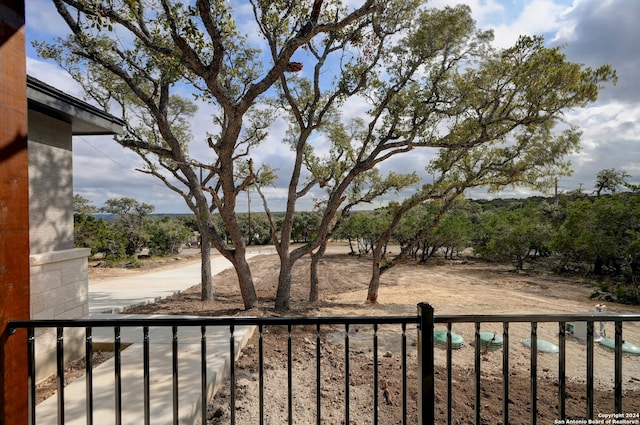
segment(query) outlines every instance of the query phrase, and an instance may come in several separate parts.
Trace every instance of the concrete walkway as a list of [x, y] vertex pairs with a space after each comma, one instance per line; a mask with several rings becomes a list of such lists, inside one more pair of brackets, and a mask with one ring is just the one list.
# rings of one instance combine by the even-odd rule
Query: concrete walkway
[[[151, 303], [183, 291], [200, 283], [200, 271], [201, 265], [199, 261], [192, 264], [177, 268], [126, 277], [110, 279], [89, 285], [88, 291], [90, 316], [97, 314], [114, 314], [119, 313], [128, 307]], [[215, 275], [232, 266], [230, 262], [219, 254], [211, 258], [212, 275]], [[263, 253], [273, 253], [267, 249], [256, 249], [247, 254], [247, 259]]]
[[[115, 325], [118, 319], [133, 318], [154, 318], [167, 316], [143, 316], [115, 314], [128, 307], [153, 302], [182, 291], [200, 283], [200, 262], [187, 266], [123, 278], [116, 278], [89, 285], [89, 303], [90, 317], [112, 319]], [[201, 392], [201, 337], [200, 328], [180, 327], [178, 331], [178, 366], [179, 424], [198, 424], [202, 405]], [[173, 424], [173, 396], [172, 339], [171, 328], [156, 327], [149, 330], [150, 350], [150, 374], [151, 424]], [[121, 344], [128, 347], [121, 352], [122, 424], [144, 424], [143, 397], [143, 333], [141, 328], [122, 328]], [[207, 396], [209, 400], [228, 376], [230, 357], [230, 334], [227, 328], [209, 327], [207, 331]], [[115, 424], [115, 361], [113, 358], [93, 369], [93, 424]], [[84, 376], [65, 387], [65, 424], [86, 424], [86, 384]], [[56, 395], [36, 406], [36, 424], [51, 424], [57, 422], [58, 401]], [[113, 328], [94, 328], [93, 333], [94, 348], [99, 344], [114, 345]], [[235, 351], [237, 356], [253, 332], [253, 328], [237, 326], [234, 331]], [[232, 266], [229, 261], [218, 255], [212, 258], [212, 276]], [[255, 249], [247, 257], [274, 252], [271, 250]]]

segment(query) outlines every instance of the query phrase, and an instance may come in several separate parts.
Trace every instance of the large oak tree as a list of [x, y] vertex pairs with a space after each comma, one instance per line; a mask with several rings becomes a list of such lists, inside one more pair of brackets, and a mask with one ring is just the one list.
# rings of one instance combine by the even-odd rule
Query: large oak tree
[[[350, 205], [410, 184], [414, 169], [403, 175], [374, 176], [384, 161], [419, 150], [429, 151], [434, 161], [427, 165], [435, 178], [396, 209], [397, 216], [427, 200], [439, 200], [445, 208], [468, 187], [524, 183], [542, 185], [550, 174], [567, 171], [562, 157], [577, 147], [577, 129], [558, 134], [553, 130], [566, 110], [596, 100], [600, 83], [616, 76], [607, 66], [593, 70], [568, 61], [558, 49], [546, 48], [541, 38], [521, 38], [513, 48], [498, 51], [491, 46], [492, 33], [477, 30], [468, 6], [430, 10], [415, 0], [367, 0], [354, 7], [340, 0], [253, 0], [241, 23], [242, 7], [235, 10], [224, 0], [197, 0], [192, 6], [166, 0], [53, 0], [72, 32], [69, 38], [52, 45], [41, 44], [41, 54], [58, 60], [104, 107], [119, 106], [128, 123], [128, 133], [117, 142], [139, 153], [146, 163], [144, 171], [155, 176], [181, 195], [196, 216], [203, 241], [203, 299], [211, 299], [209, 249], [210, 243], [234, 264], [246, 309], [255, 306], [256, 298], [242, 231], [235, 214], [238, 195], [252, 186], [261, 191], [274, 175], [268, 167], [260, 167], [251, 156], [252, 148], [265, 139], [278, 109], [286, 110], [291, 120], [288, 142], [295, 154], [289, 183], [285, 216], [280, 227], [271, 219], [271, 230], [281, 261], [275, 308], [288, 310], [292, 267], [296, 260], [315, 250], [314, 264], [341, 216], [348, 213]], [[316, 185], [325, 188], [321, 218], [314, 240], [291, 251], [290, 241], [296, 202]], [[191, 157], [188, 119], [194, 112], [193, 105], [184, 98], [185, 91], [215, 109], [207, 143], [211, 153], [207, 158]], [[349, 99], [367, 102], [369, 109], [356, 121], [346, 122], [344, 106]], [[374, 274], [369, 299], [375, 301], [381, 268], [379, 250], [374, 252]], [[239, 29], [251, 15], [252, 27], [267, 43], [242, 34]], [[231, 246], [221, 237], [211, 213], [218, 212]], [[321, 135], [332, 142], [328, 154], [314, 149]], [[305, 63], [294, 62], [291, 57], [300, 50]], [[309, 79], [295, 73], [303, 68], [311, 70]], [[357, 187], [367, 183], [373, 191]], [[268, 214], [268, 197], [263, 196]]]
[[[235, 216], [237, 196], [253, 182], [254, 172], [240, 174], [236, 162], [248, 155], [251, 148], [265, 138], [269, 115], [262, 112], [261, 99], [287, 71], [299, 71], [302, 65], [291, 60], [294, 53], [302, 47], [331, 36], [362, 21], [371, 22], [370, 16], [387, 7], [394, 7], [395, 1], [384, 2], [365, 0], [355, 7], [348, 7], [340, 1], [318, 0], [312, 2], [253, 0], [249, 1], [258, 32], [269, 41], [270, 55], [263, 58], [261, 41], [252, 41], [239, 30], [240, 12], [223, 0], [198, 0], [188, 4], [166, 0], [54, 0], [54, 4], [71, 31], [70, 37], [53, 44], [40, 43], [40, 54], [58, 61], [81, 83], [89, 95], [109, 109], [119, 106], [128, 124], [128, 134], [116, 139], [120, 144], [137, 152], [147, 164], [144, 171], [158, 177], [171, 189], [180, 194], [197, 219], [202, 239], [202, 299], [212, 299], [210, 260], [211, 243], [236, 269], [245, 308], [252, 308], [257, 301], [250, 268], [246, 260], [245, 239]], [[193, 111], [184, 93], [194, 94], [198, 100], [211, 103], [215, 109], [208, 139], [199, 141], [208, 145], [212, 152], [208, 158], [193, 158], [189, 153], [191, 138], [185, 122]], [[215, 227], [211, 214], [218, 212], [232, 244], [228, 245]]]
[[[596, 100], [602, 83], [616, 80], [616, 72], [606, 65], [593, 69], [568, 61], [560, 48], [545, 48], [542, 37], [521, 37], [513, 47], [504, 50], [488, 51], [479, 56], [476, 65], [454, 70], [442, 91], [449, 94], [455, 114], [445, 117], [446, 127], [435, 128], [423, 141], [424, 145], [436, 148], [436, 156], [426, 167], [433, 177], [433, 182], [424, 186], [395, 209], [391, 223], [378, 242], [373, 254], [373, 269], [367, 298], [369, 302], [376, 302], [382, 273], [395, 265], [436, 227], [450, 206], [470, 188], [483, 187], [496, 192], [507, 186], [523, 185], [542, 190], [550, 188], [557, 176], [571, 174], [570, 164], [566, 159], [567, 155], [579, 149], [580, 130], [564, 121], [565, 114], [573, 108], [582, 107]], [[412, 241], [395, 258], [382, 262], [382, 249], [406, 212], [425, 202], [438, 202], [440, 211], [429, 224], [415, 234]], [[432, 110], [436, 117], [440, 111]]]
[[[291, 259], [316, 249], [312, 264], [311, 300], [317, 292], [314, 265], [342, 212], [348, 213], [350, 191], [360, 184], [362, 178], [393, 157], [420, 152], [433, 159], [423, 164], [432, 177], [432, 182], [424, 185], [393, 209], [389, 227], [382, 235], [373, 253], [373, 265], [368, 300], [375, 303], [381, 275], [405, 256], [438, 224], [451, 204], [468, 189], [482, 186], [496, 191], [508, 185], [526, 185], [544, 190], [555, 177], [571, 172], [566, 156], [579, 148], [579, 130], [563, 123], [564, 113], [595, 101], [602, 83], [615, 78], [615, 72], [608, 66], [592, 69], [568, 61], [560, 49], [545, 47], [542, 37], [521, 37], [512, 48], [496, 49], [491, 46], [492, 33], [477, 30], [468, 7], [419, 10], [386, 27], [395, 30], [375, 35], [368, 43], [366, 59], [361, 58], [337, 83], [336, 88], [350, 87], [349, 96], [367, 100], [370, 106], [367, 112], [352, 122], [345, 122], [328, 114], [324, 129], [332, 143], [330, 153], [319, 153], [308, 143], [294, 145], [304, 155], [307, 167], [315, 179], [326, 187], [327, 194], [322, 203], [323, 216], [315, 240], [294, 250], [282, 267], [275, 308], [288, 309]], [[440, 209], [431, 224], [420, 230], [397, 258], [383, 262], [383, 252], [390, 236], [408, 211], [427, 201], [436, 202]], [[297, 112], [300, 104], [310, 106], [309, 95], [294, 97], [285, 90], [285, 94], [301, 136], [308, 128]], [[402, 189], [411, 182], [410, 174], [404, 174], [404, 183], [388, 181], [380, 195], [392, 188]], [[320, 87], [318, 71], [309, 86]], [[566, 129], [557, 129], [559, 123], [565, 125]], [[405, 168], [404, 172], [417, 171]]]

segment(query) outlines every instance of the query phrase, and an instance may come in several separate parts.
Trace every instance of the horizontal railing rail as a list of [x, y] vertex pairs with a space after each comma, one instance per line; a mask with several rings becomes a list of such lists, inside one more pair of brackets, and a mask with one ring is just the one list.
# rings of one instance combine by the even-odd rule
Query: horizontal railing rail
[[[350, 345], [355, 327], [362, 325], [372, 327], [371, 346], [373, 383], [371, 407], [372, 423], [378, 424], [379, 399], [379, 346], [378, 329], [384, 325], [397, 326], [400, 338], [401, 378], [401, 423], [435, 424], [435, 377], [434, 330], [436, 326], [445, 326], [447, 332], [446, 355], [446, 423], [453, 423], [453, 353], [452, 331], [454, 325], [472, 325], [474, 346], [474, 407], [473, 422], [482, 424], [481, 335], [482, 324], [502, 324], [502, 423], [509, 424], [510, 323], [529, 324], [530, 350], [530, 424], [537, 424], [538, 336], [538, 323], [557, 323], [558, 359], [558, 420], [566, 420], [566, 355], [567, 327], [570, 322], [586, 322], [586, 403], [584, 417], [591, 420], [594, 413], [594, 355], [595, 335], [594, 326], [595, 322], [614, 323], [614, 357], [614, 414], [622, 413], [623, 386], [623, 341], [622, 336], [623, 322], [640, 322], [640, 314], [520, 314], [434, 315], [431, 306], [423, 303], [418, 305], [418, 314], [414, 316], [319, 317], [281, 317], [267, 318], [245, 317], [179, 317], [70, 320], [50, 320], [10, 321], [9, 328], [13, 334], [20, 329], [27, 329], [26, 344], [28, 351], [29, 385], [28, 403], [30, 423], [36, 424], [35, 346], [37, 329], [48, 328], [56, 331], [57, 393], [58, 423], [65, 423], [64, 366], [64, 330], [68, 328], [85, 328], [85, 353], [93, 353], [93, 330], [99, 328], [113, 328], [115, 391], [114, 409], [116, 425], [122, 423], [121, 330], [127, 328], [141, 328], [143, 345], [143, 362], [144, 424], [151, 424], [149, 363], [150, 359], [149, 328], [171, 328], [173, 424], [179, 423], [179, 390], [178, 345], [181, 328], [200, 328], [202, 409], [200, 413], [200, 421], [207, 424], [207, 368], [208, 328], [224, 327], [229, 332], [229, 357], [230, 413], [231, 423], [235, 425], [236, 399], [235, 389], [237, 348], [235, 342], [235, 329], [241, 326], [254, 326], [258, 332], [258, 337], [259, 424], [264, 423], [264, 380], [265, 370], [263, 344], [266, 328], [283, 327], [287, 333], [287, 423], [294, 423], [292, 374], [293, 329], [301, 326], [310, 328], [315, 335], [316, 371], [315, 394], [315, 421], [322, 424], [321, 380], [322, 328], [340, 326], [344, 333], [341, 343], [344, 348], [344, 423], [350, 423]], [[93, 424], [93, 389], [91, 356], [86, 356], [85, 371], [87, 424]], [[408, 410], [407, 378], [409, 370], [414, 367], [417, 381], [417, 417], [409, 417]], [[407, 362], [407, 328], [410, 324], [417, 328], [417, 364], [410, 366]]]
[[[203, 326], [256, 325], [262, 324], [285, 326], [289, 324], [298, 325], [375, 324], [419, 323], [419, 318], [415, 316], [371, 316], [313, 317], [309, 316], [301, 317], [201, 317], [165, 317], [152, 318], [118, 318], [117, 323], [124, 327], [137, 327], [149, 324], [156, 326]], [[583, 313], [569, 314], [504, 314], [434, 315], [434, 323], [439, 324], [453, 323], [494, 322], [581, 322], [596, 321], [613, 322], [617, 321], [626, 322], [640, 321], [640, 314]], [[71, 327], [80, 328], [89, 326], [94, 327], [113, 327], [114, 319], [93, 319], [19, 320], [13, 320], [9, 322], [9, 330], [33, 328]]]
[[332, 317], [270, 317], [266, 318], [254, 317], [182, 317], [178, 316], [174, 318], [165, 316], [153, 318], [84, 319], [62, 320], [14, 320], [9, 322], [9, 330], [36, 328], [54, 328], [58, 327], [69, 328], [77, 328], [92, 327], [96, 328], [113, 327], [115, 322], [121, 327], [141, 327], [146, 325], [162, 327], [173, 326], [207, 326], [256, 325], [283, 326], [291, 325], [295, 326], [351, 324], [349, 325], [382, 324], [418, 323], [417, 316], [354, 316]]

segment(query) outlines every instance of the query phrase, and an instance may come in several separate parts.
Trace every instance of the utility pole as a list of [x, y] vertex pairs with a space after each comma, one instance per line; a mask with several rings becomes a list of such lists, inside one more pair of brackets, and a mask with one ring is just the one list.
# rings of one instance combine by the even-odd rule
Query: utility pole
[[0, 0], [0, 424], [27, 425], [29, 416], [28, 401], [28, 374], [26, 350], [26, 330], [21, 330], [11, 336], [7, 326], [9, 320], [30, 320], [29, 231], [27, 121], [28, 113], [26, 88], [25, 13], [24, 0]]
[[[247, 246], [250, 245], [252, 240], [251, 221], [251, 211], [250, 204], [251, 206], [250, 195], [250, 189], [249, 185], [246, 186], [247, 191], [247, 195], [248, 217], [248, 225]], [[250, 158], [247, 162], [247, 166], [249, 175], [253, 178], [255, 177], [253, 170], [253, 160]]]
[[250, 191], [248, 187], [247, 189], [248, 209], [248, 238], [247, 246], [251, 245], [252, 238], [251, 223], [251, 217], [250, 198]]

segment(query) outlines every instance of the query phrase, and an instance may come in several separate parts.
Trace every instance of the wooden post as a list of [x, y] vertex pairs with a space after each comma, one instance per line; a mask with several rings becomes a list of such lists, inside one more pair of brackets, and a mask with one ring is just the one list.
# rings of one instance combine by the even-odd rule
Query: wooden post
[[22, 425], [28, 423], [28, 408], [26, 343], [26, 334], [24, 330], [13, 336], [8, 335], [7, 322], [12, 319], [28, 320], [30, 304], [29, 263], [28, 159], [27, 150], [27, 105], [26, 82], [25, 27], [25, 11], [24, 0], [0, 0], [0, 424]]

